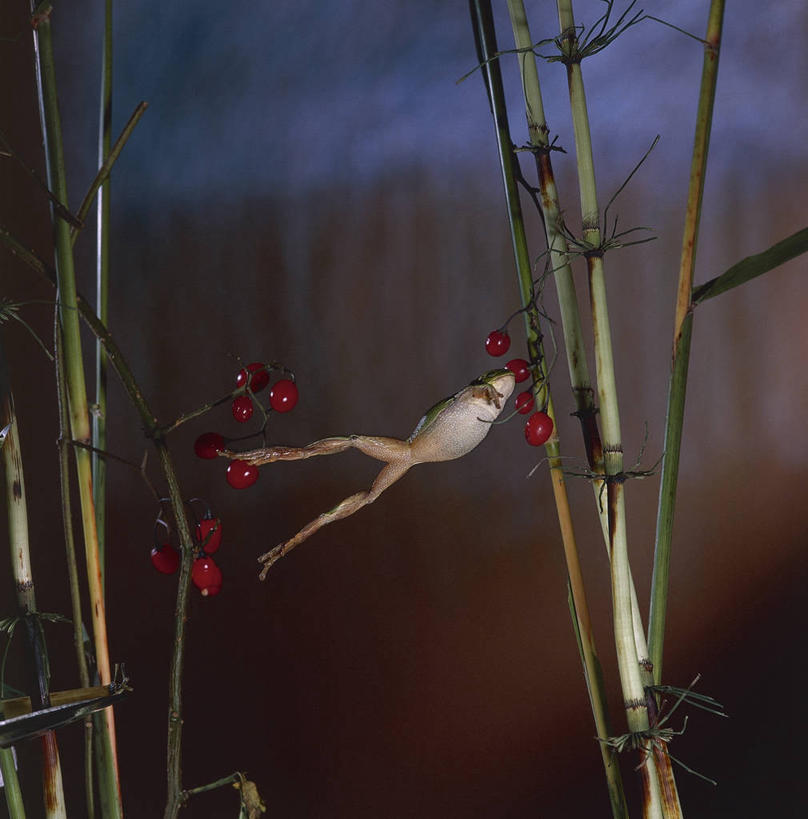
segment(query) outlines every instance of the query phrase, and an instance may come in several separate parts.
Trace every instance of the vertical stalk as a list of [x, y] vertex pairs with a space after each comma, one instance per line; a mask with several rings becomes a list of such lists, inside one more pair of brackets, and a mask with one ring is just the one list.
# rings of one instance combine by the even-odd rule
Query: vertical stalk
[[670, 556], [683, 422], [692, 326], [692, 296], [694, 268], [717, 76], [724, 7], [724, 0], [712, 0], [709, 12], [692, 160], [677, 292], [672, 357], [672, 370], [669, 386], [662, 474], [660, 485], [648, 635], [649, 657], [653, 665], [654, 682], [661, 682], [666, 609], [668, 593]]
[[[106, 326], [108, 322], [109, 243], [110, 225], [110, 180], [107, 176], [97, 193], [96, 246], [96, 308], [99, 319]], [[112, 0], [105, 0], [105, 19], [102, 62], [99, 128], [98, 162], [99, 170], [103, 167], [110, 153], [111, 141], [112, 71]], [[100, 340], [95, 340], [96, 410], [92, 419], [92, 445], [99, 450], [106, 450], [107, 387], [107, 365], [105, 352]], [[92, 453], [93, 490], [99, 546], [99, 558], [102, 580], [104, 584], [106, 500], [106, 462], [96, 453]]]
[[[74, 647], [81, 685], [85, 688], [90, 687], [90, 676], [84, 646], [84, 635], [78, 570], [72, 521], [72, 504], [70, 494], [69, 443], [69, 416], [67, 406], [63, 345], [57, 310], [54, 317], [54, 341], [57, 402], [59, 413], [59, 468], [62, 514], [71, 602]], [[90, 716], [84, 720], [85, 738], [85, 796], [88, 819], [95, 819], [95, 802], [93, 778], [93, 721]]]
[[0, 748], [0, 774], [3, 780], [3, 788], [9, 819], [25, 819], [25, 809], [14, 760], [14, 753], [12, 748]]
[[[85, 443], [90, 443], [90, 430], [77, 307], [74, 264], [69, 223], [52, 209], [59, 310], [59, 317], [63, 335], [71, 434], [73, 439]], [[67, 188], [52, 41], [50, 14], [39, 16], [33, 32], [40, 114], [43, 132], [48, 184], [49, 188], [64, 206], [67, 202]], [[89, 451], [76, 447], [75, 454], [92, 616], [96, 663], [101, 684], [106, 685], [111, 682], [104, 600], [102, 587]], [[110, 760], [113, 773], [110, 779], [115, 792], [107, 794], [117, 816], [122, 814], [115, 742], [114, 717], [112, 707], [105, 709], [105, 736], [111, 750]]]
[[[494, 118], [522, 304], [524, 308], [528, 350], [534, 366], [534, 382], [537, 392], [546, 399], [547, 412], [554, 421], [554, 432], [545, 447], [549, 462], [552, 486], [559, 520], [571, 594], [573, 623], [579, 639], [586, 683], [595, 722], [598, 738], [605, 741], [609, 736], [608, 708], [603, 685], [603, 677], [594, 639], [574, 532], [555, 423], [555, 414], [544, 361], [538, 310], [534, 301], [533, 276], [518, 189], [518, 166], [508, 127], [506, 102], [499, 63], [495, 58], [497, 47], [490, 0], [473, 0], [472, 10], [476, 25], [477, 40]], [[618, 817], [628, 816], [619, 768], [610, 749], [602, 740], [600, 744], [613, 816]]]
[[[19, 611], [24, 623], [26, 636], [30, 651], [35, 685], [31, 692], [32, 709], [45, 708], [50, 706], [46, 653], [37, 614], [34, 583], [30, 558], [27, 505], [19, 436], [12, 394], [7, 377], [3, 352], [0, 347], [0, 427], [9, 429], [1, 451], [6, 480], [6, 492], [11, 559]], [[50, 819], [67, 819], [59, 754], [54, 731], [49, 731], [41, 737], [43, 759], [42, 768], [45, 815]]]
[[[578, 41], [571, 0], [558, 0], [561, 50], [567, 73], [578, 169], [583, 241], [590, 250], [586, 255], [588, 265], [590, 302], [593, 329], [604, 459], [609, 549], [611, 564], [614, 629], [619, 671], [629, 732], [639, 734], [650, 729], [642, 664], [647, 657], [643, 650], [639, 618], [633, 593], [628, 551], [623, 471], [623, 452], [605, 279], [591, 137], [580, 59], [577, 55]], [[673, 817], [681, 815], [669, 760], [661, 767], [647, 740], [643, 747], [640, 768], [643, 785], [644, 816], [649, 817]]]

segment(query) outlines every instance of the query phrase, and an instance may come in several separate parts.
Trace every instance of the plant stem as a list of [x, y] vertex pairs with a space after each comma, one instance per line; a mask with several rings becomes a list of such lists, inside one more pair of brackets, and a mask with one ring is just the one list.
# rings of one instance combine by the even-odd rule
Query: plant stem
[[661, 683], [665, 622], [669, 583], [669, 569], [687, 378], [692, 328], [692, 310], [693, 276], [717, 76], [724, 7], [724, 0], [712, 0], [709, 13], [692, 161], [677, 293], [672, 356], [672, 370], [669, 386], [662, 474], [660, 484], [648, 634], [649, 652], [655, 683]]
[[[108, 173], [98, 190], [96, 217], [96, 310], [100, 321], [106, 326], [108, 321], [109, 249], [110, 211], [110, 182]], [[112, 81], [112, 0], [105, 0], [105, 19], [103, 43], [99, 118], [98, 169], [105, 168], [110, 151], [111, 137]], [[106, 420], [107, 416], [107, 364], [103, 345], [96, 339], [95, 352], [96, 399], [92, 423], [92, 446], [100, 450], [107, 450]], [[106, 488], [106, 463], [94, 452], [91, 457], [93, 481], [93, 495], [99, 544], [99, 559], [102, 583], [105, 582]]]
[[[31, 692], [32, 708], [46, 708], [50, 705], [48, 689], [49, 683], [45, 645], [40, 624], [37, 619], [34, 581], [31, 567], [26, 493], [18, 429], [13, 399], [7, 374], [3, 350], [0, 345], [0, 428], [9, 428], [2, 448], [2, 454], [6, 483], [10, 554], [16, 590], [17, 602], [25, 627], [35, 685]], [[41, 736], [42, 754], [43, 797], [47, 819], [60, 819], [67, 818], [59, 753], [54, 731], [49, 731]]]
[[[591, 136], [580, 59], [577, 55], [578, 41], [571, 0], [557, 0], [560, 34], [558, 41], [567, 72], [577, 158], [582, 226], [582, 241], [589, 251], [586, 255], [589, 275], [589, 287], [601, 421], [608, 529], [607, 533], [611, 567], [614, 631], [620, 678], [629, 732], [636, 733], [648, 731], [650, 726], [646, 699], [643, 663], [647, 658], [631, 575], [628, 551], [623, 471], [623, 451], [607, 299]], [[643, 784], [643, 808], [645, 817], [680, 816], [681, 812], [674, 786], [672, 794], [669, 784], [673, 781], [669, 760], [663, 769], [647, 743], [641, 752], [640, 770]]]
[[5, 799], [8, 810], [9, 819], [25, 819], [25, 810], [17, 773], [14, 762], [14, 751], [10, 748], [0, 748], [0, 774], [3, 780]]
[[[54, 339], [57, 404], [59, 412], [59, 445], [58, 449], [62, 514], [71, 603], [74, 646], [81, 685], [86, 689], [90, 684], [90, 677], [85, 652], [78, 568], [72, 522], [72, 504], [70, 495], [69, 444], [69, 420], [65, 379], [63, 346], [57, 311], [54, 317]], [[88, 819], [93, 819], [95, 812], [93, 777], [93, 722], [91, 717], [84, 720], [85, 742], [85, 795]]]
[[[586, 683], [598, 735], [603, 741], [609, 737], [608, 709], [603, 684], [603, 677], [594, 640], [563, 471], [554, 412], [541, 341], [540, 319], [534, 296], [532, 269], [518, 189], [519, 170], [508, 126], [506, 105], [500, 67], [496, 59], [497, 47], [490, 0], [474, 0], [473, 10], [476, 23], [480, 62], [485, 77], [494, 119], [521, 297], [525, 318], [528, 350], [533, 363], [534, 389], [544, 397], [548, 413], [554, 421], [554, 432], [545, 447], [549, 462], [552, 486], [559, 520], [572, 600], [573, 623], [579, 639]], [[600, 747], [605, 769], [612, 810], [615, 817], [627, 816], [619, 768], [610, 749], [601, 741]]]
[[[72, 438], [87, 443], [90, 439], [90, 429], [76, 299], [75, 275], [69, 224], [56, 213], [52, 212], [60, 321], [63, 334], [71, 433]], [[34, 32], [37, 82], [49, 187], [60, 201], [67, 202], [67, 189], [51, 30], [50, 13], [38, 17]], [[92, 615], [96, 662], [101, 684], [108, 685], [111, 679], [106, 623], [93, 496], [90, 454], [77, 447], [74, 451], [84, 535], [85, 553]], [[108, 794], [108, 802], [115, 807], [115, 815], [122, 815], [115, 737], [114, 716], [112, 708], [104, 710], [106, 724], [105, 731], [111, 751], [111, 771], [107, 781], [112, 782], [114, 792]]]

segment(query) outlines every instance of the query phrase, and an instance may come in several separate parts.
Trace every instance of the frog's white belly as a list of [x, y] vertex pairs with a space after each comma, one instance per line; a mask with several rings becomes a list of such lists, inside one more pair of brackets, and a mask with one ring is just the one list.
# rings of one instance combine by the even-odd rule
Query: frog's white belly
[[485, 437], [491, 429], [491, 422], [501, 413], [495, 406], [484, 401], [475, 402], [471, 405], [458, 403], [447, 408], [432, 423], [429, 428], [412, 442], [411, 451], [414, 462], [432, 462], [450, 460], [461, 457], [475, 448]]

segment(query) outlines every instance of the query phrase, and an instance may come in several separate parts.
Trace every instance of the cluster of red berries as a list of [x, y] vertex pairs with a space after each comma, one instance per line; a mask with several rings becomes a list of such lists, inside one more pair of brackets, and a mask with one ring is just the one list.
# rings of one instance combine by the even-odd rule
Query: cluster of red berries
[[[529, 445], [538, 446], [546, 443], [553, 431], [553, 419], [543, 410], [532, 412], [525, 425], [525, 438]], [[506, 330], [493, 330], [486, 339], [485, 348], [489, 355], [496, 357], [504, 355], [510, 347], [510, 338]], [[526, 381], [531, 375], [529, 362], [520, 358], [507, 361], [506, 368], [512, 371], [517, 384]], [[535, 400], [532, 389], [528, 389], [517, 394], [515, 401], [515, 408], [521, 414], [528, 414], [535, 409]]]
[[[208, 506], [204, 514], [195, 524], [193, 532], [197, 551], [193, 564], [191, 576], [193, 584], [198, 588], [203, 596], [214, 596], [220, 592], [222, 584], [222, 573], [212, 556], [220, 547], [222, 536], [222, 526], [221, 519], [213, 514]], [[174, 574], [179, 567], [180, 557], [178, 550], [168, 541], [168, 535], [164, 534], [162, 538], [155, 538], [156, 542], [151, 551], [151, 562], [156, 570], [165, 574]], [[155, 525], [155, 532], [160, 524], [168, 531], [168, 527], [160, 514]]]
[[[232, 404], [232, 413], [235, 420], [240, 423], [246, 423], [254, 413], [254, 396], [271, 384], [269, 371], [273, 366], [261, 362], [252, 362], [236, 374], [236, 388], [247, 388], [248, 392], [234, 397]], [[297, 405], [299, 394], [295, 381], [286, 377], [275, 382], [269, 393], [269, 409], [282, 413], [289, 412]], [[227, 468], [226, 475], [227, 482], [235, 489], [245, 489], [257, 481], [259, 473], [257, 467], [242, 460], [236, 459], [231, 461]], [[194, 449], [197, 456], [204, 459], [214, 459], [224, 449], [228, 439], [215, 432], [207, 432], [199, 436], [194, 443]]]

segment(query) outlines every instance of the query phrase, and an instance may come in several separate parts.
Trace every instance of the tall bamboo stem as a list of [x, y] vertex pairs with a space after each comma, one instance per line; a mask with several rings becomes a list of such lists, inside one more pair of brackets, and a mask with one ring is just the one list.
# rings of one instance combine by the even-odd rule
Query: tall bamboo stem
[[[74, 440], [88, 444], [91, 438], [79, 327], [73, 254], [69, 223], [52, 210], [60, 324], [64, 342], [71, 435]], [[44, 141], [48, 186], [60, 202], [66, 203], [68, 198], [50, 19], [50, 12], [38, 17], [33, 31], [39, 104]], [[92, 616], [96, 664], [101, 684], [106, 685], [111, 682], [111, 674], [94, 502], [90, 453], [77, 446], [74, 450], [76, 465]], [[105, 735], [111, 751], [111, 765], [114, 772], [110, 779], [114, 793], [107, 794], [117, 816], [122, 815], [115, 737], [114, 713], [111, 707], [105, 710]]]
[[709, 12], [692, 160], [677, 292], [670, 382], [669, 386], [662, 473], [660, 485], [648, 634], [650, 660], [653, 666], [654, 681], [659, 684], [662, 678], [663, 649], [669, 578], [669, 570], [679, 462], [683, 425], [687, 377], [692, 329], [693, 277], [716, 85], [724, 6], [724, 0], [712, 0]]
[[505, 97], [500, 68], [496, 58], [497, 46], [490, 0], [474, 0], [473, 6], [482, 68], [487, 84], [495, 125], [522, 305], [526, 308], [524, 313], [529, 354], [534, 365], [534, 384], [547, 406], [547, 412], [554, 420], [554, 432], [545, 447], [549, 462], [552, 486], [559, 520], [573, 606], [574, 625], [579, 638], [586, 682], [600, 745], [612, 810], [615, 818], [627, 815], [619, 767], [605, 741], [609, 736], [609, 721], [602, 672], [593, 635], [562, 465], [555, 415], [541, 343], [540, 318], [534, 298], [533, 274], [518, 189], [519, 170], [509, 130]]
[[[586, 254], [589, 277], [589, 287], [601, 420], [612, 591], [614, 630], [619, 672], [629, 731], [638, 735], [650, 729], [642, 663], [647, 660], [631, 575], [628, 551], [623, 470], [623, 450], [607, 298], [590, 126], [578, 47], [578, 30], [575, 25], [571, 0], [557, 0], [560, 30], [559, 43], [567, 73], [578, 169], [583, 245], [589, 249]], [[643, 806], [645, 817], [674, 817], [682, 815], [669, 762], [665, 754], [662, 767], [647, 741], [643, 748], [640, 768], [643, 784]]]

